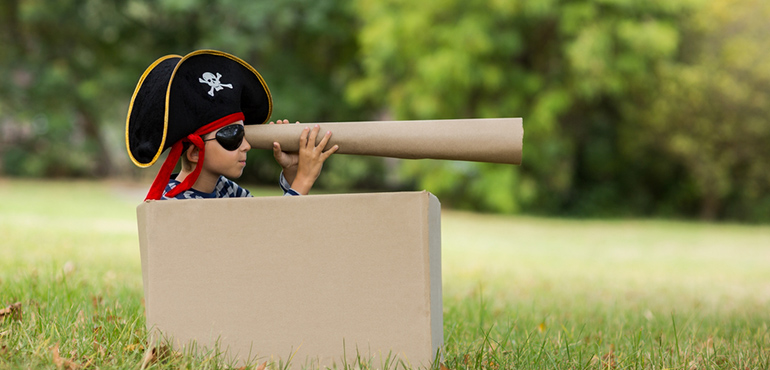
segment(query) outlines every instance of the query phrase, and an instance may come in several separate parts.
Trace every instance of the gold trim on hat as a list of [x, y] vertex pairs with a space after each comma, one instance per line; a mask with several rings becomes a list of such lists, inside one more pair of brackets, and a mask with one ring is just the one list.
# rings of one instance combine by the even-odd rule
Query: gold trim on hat
[[161, 143], [155, 156], [149, 163], [140, 163], [133, 155], [131, 151], [129, 139], [129, 127], [131, 114], [133, 107], [134, 101], [139, 91], [143, 85], [145, 79], [156, 66], [167, 59], [176, 58], [182, 58], [182, 56], [172, 54], [161, 57], [151, 64], [144, 72], [140, 78], [131, 99], [126, 120], [125, 139], [127, 151], [132, 162], [139, 167], [144, 168], [151, 166], [160, 157], [165, 142], [167, 131], [167, 121], [164, 119], [164, 129]]

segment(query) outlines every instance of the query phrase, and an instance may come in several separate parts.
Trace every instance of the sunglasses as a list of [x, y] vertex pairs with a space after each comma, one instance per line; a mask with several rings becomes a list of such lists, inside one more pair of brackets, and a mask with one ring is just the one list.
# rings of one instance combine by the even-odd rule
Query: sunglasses
[[238, 149], [241, 145], [244, 138], [245, 133], [244, 126], [239, 124], [233, 124], [222, 128], [217, 132], [215, 138], [203, 140], [204, 142], [207, 141], [215, 140], [225, 149], [229, 151], [233, 151]]

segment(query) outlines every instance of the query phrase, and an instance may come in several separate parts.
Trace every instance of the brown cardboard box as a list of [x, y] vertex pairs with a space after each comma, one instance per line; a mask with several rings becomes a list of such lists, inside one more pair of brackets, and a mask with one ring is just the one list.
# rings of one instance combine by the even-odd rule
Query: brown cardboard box
[[428, 192], [386, 193], [198, 200], [151, 201], [139, 205], [137, 209], [148, 329], [156, 329], [177, 348], [196, 342], [199, 347], [211, 348], [216, 345], [228, 353], [228, 358], [244, 361], [291, 360], [293, 368], [339, 365], [352, 362], [358, 353], [377, 367], [390, 356], [392, 362], [395, 357], [414, 367], [429, 367], [443, 343], [440, 236], [440, 205], [438, 199]]

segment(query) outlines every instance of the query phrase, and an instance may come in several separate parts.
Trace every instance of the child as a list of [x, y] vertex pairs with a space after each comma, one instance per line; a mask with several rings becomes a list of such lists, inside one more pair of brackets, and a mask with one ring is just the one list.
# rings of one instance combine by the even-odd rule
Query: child
[[[126, 127], [126, 142], [129, 155], [134, 163], [143, 168], [153, 164], [167, 147], [171, 150], [151, 187], [146, 199], [182, 199], [251, 196], [249, 192], [227, 178], [239, 178], [245, 165], [246, 155], [251, 146], [244, 139], [244, 125], [266, 123], [272, 111], [272, 101], [268, 87], [257, 71], [246, 62], [230, 54], [212, 50], [199, 50], [185, 56], [169, 55], [156, 60], [142, 75], [133, 95], [129, 108]], [[279, 143], [274, 143], [274, 157], [282, 167], [280, 183], [286, 195], [308, 194], [320, 172], [324, 161], [337, 150], [338, 146], [322, 151], [332, 134], [328, 131], [317, 145], [314, 144], [320, 129], [317, 125], [311, 130], [306, 128], [300, 135], [300, 149], [298, 153], [282, 152]], [[176, 175], [171, 174], [181, 156], [183, 164], [180, 173]], [[288, 120], [278, 120], [277, 124], [287, 124]]]

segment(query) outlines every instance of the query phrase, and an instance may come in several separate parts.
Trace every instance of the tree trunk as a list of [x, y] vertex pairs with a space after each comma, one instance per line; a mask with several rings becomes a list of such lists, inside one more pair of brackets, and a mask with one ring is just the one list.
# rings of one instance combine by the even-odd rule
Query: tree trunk
[[27, 46], [23, 32], [21, 32], [21, 27], [19, 23], [19, 0], [5, 0], [0, 8], [4, 16], [0, 17], [0, 20], [5, 29], [8, 39], [3, 41], [8, 41], [11, 43], [10, 47], [15, 47], [20, 54], [22, 55], [26, 54]]
[[94, 175], [97, 177], [106, 177], [112, 175], [112, 163], [110, 154], [105, 141], [100, 132], [99, 124], [93, 114], [81, 105], [78, 109], [84, 126], [84, 131], [88, 139], [96, 143], [97, 149], [96, 167]]
[[719, 212], [720, 204], [721, 203], [719, 198], [714, 191], [707, 191], [703, 198], [701, 203], [700, 216], [701, 220], [707, 220], [711, 221], [716, 219]]

